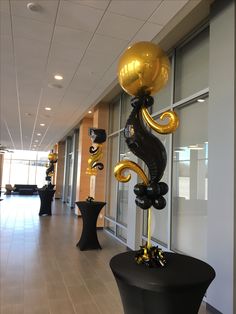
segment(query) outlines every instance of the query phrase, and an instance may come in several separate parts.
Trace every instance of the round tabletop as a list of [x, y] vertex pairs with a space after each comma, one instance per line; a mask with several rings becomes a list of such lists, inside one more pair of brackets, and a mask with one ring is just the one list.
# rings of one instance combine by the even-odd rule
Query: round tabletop
[[130, 251], [116, 255], [110, 260], [110, 266], [113, 272], [119, 279], [128, 284], [143, 289], [154, 291], [174, 291], [180, 288], [182, 289], [197, 285], [200, 285], [213, 280], [215, 276], [215, 271], [211, 266], [204, 262], [195, 258], [175, 253], [165, 252], [164, 253], [167, 263], [165, 267], [154, 268], [150, 268], [142, 264], [137, 264], [134, 258], [137, 252], [133, 251]]

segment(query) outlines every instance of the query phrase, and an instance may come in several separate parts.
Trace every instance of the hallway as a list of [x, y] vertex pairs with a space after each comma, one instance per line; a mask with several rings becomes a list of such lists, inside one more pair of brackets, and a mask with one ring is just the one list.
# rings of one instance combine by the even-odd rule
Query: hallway
[[[4, 200], [0, 202], [1, 214], [1, 241], [0, 245], [1, 253], [1, 271], [0, 275], [1, 283], [1, 314], [69, 314], [73, 313], [82, 314], [123, 314], [122, 306], [115, 281], [109, 267], [110, 258], [119, 252], [123, 252], [126, 248], [104, 232], [98, 230], [98, 238], [103, 249], [96, 251], [86, 251], [82, 252], [75, 247], [80, 237], [82, 221], [74, 216], [67, 207], [58, 200], [53, 202], [52, 217], [38, 217], [40, 202], [38, 196], [10, 196], [3, 196]], [[204, 305], [199, 313], [205, 314]]]

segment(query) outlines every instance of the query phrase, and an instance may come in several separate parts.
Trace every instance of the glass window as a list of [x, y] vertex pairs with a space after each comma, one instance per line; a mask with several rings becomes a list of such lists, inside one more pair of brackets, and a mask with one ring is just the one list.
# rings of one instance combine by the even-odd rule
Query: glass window
[[46, 176], [47, 162], [42, 160], [43, 161], [37, 161], [36, 176], [36, 180], [35, 184], [40, 188], [44, 186], [46, 182], [45, 179]]
[[29, 168], [29, 161], [27, 160], [12, 160], [11, 169], [11, 176], [10, 181], [11, 179], [11, 184], [28, 184], [28, 178], [29, 172], [28, 174]]
[[119, 122], [120, 112], [120, 98], [117, 99], [117, 100], [110, 105], [109, 125], [109, 132], [110, 134], [119, 130], [120, 128]]
[[118, 135], [116, 135], [109, 138], [108, 139], [108, 159], [109, 161], [108, 166], [109, 164], [108, 173], [108, 183], [107, 188], [108, 186], [107, 198], [106, 215], [113, 218], [114, 220], [116, 219], [117, 201], [117, 181], [114, 175], [114, 166], [117, 164], [118, 160], [118, 139], [119, 139]]
[[172, 243], [171, 250], [182, 252], [196, 257], [202, 259], [206, 258], [207, 198], [207, 187], [208, 181], [207, 177], [208, 155], [208, 135], [207, 131], [208, 109], [208, 98], [202, 103], [195, 102], [189, 105], [180, 108], [177, 112], [180, 120], [180, 124], [173, 136], [173, 167], [172, 206]]
[[115, 234], [115, 231], [116, 227], [115, 223], [105, 219], [105, 228], [113, 234]]
[[171, 59], [169, 59], [170, 61], [170, 72], [168, 81], [166, 86], [162, 89], [156, 94], [154, 96], [154, 103], [152, 107], [152, 111], [153, 113], [158, 112], [163, 109], [171, 105], [171, 96], [172, 92], [171, 89], [172, 85], [172, 81], [171, 79], [172, 75], [171, 73], [173, 69], [172, 68], [171, 63]]
[[125, 93], [124, 92], [121, 96], [121, 128], [124, 128], [127, 120], [133, 108], [132, 107], [130, 103], [132, 96], [129, 95]]
[[35, 184], [36, 175], [37, 163], [36, 161], [29, 161], [29, 177], [28, 184]]
[[11, 160], [9, 159], [5, 159], [4, 157], [3, 168], [3, 174], [2, 181], [2, 185], [4, 188], [6, 184], [10, 184], [10, 176], [11, 164]]
[[175, 102], [187, 97], [203, 89], [208, 87], [209, 49], [209, 30], [207, 27], [204, 31], [199, 34], [192, 40], [185, 45], [178, 49], [176, 53], [176, 61], [175, 84]]
[[117, 233], [116, 233], [118, 238], [119, 238], [124, 242], [126, 242], [127, 238], [127, 231], [126, 229], [119, 226], [117, 226]]

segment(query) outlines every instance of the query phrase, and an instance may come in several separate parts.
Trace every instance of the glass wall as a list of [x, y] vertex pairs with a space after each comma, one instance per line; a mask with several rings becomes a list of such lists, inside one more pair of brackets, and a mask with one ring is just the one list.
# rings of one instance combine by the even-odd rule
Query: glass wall
[[[152, 209], [152, 222], [151, 231], [152, 241], [162, 247], [173, 251], [185, 253], [202, 259], [206, 258], [207, 187], [208, 149], [207, 123], [208, 119], [208, 77], [209, 29], [206, 27], [193, 34], [174, 50], [170, 54], [171, 68], [170, 78], [166, 87], [154, 96], [154, 104], [150, 110], [154, 119], [158, 121], [160, 114], [167, 110], [175, 110], [180, 119], [180, 126], [173, 135], [161, 135], [155, 134], [162, 142], [166, 148], [168, 159], [167, 166], [162, 181], [166, 182], [170, 188], [166, 196], [167, 206], [162, 210]], [[108, 159], [109, 168], [107, 194], [110, 206], [107, 206], [107, 228], [112, 230], [113, 234], [124, 242], [127, 236], [128, 229], [126, 227], [130, 219], [130, 207], [128, 199], [134, 193], [129, 184], [116, 183], [113, 173], [114, 165], [123, 158], [129, 158], [129, 152], [122, 133], [126, 121], [131, 110], [130, 103], [130, 96], [122, 93], [117, 101], [111, 104], [110, 111], [111, 116], [110, 121]], [[147, 211], [141, 211], [143, 215], [142, 232], [143, 244], [147, 239]]]
[[3, 174], [2, 185], [5, 186], [5, 184], [11, 184], [12, 186], [15, 184], [35, 184], [39, 187], [45, 186], [46, 169], [48, 161], [48, 152], [23, 151], [14, 150], [13, 153], [5, 153], [4, 155]]

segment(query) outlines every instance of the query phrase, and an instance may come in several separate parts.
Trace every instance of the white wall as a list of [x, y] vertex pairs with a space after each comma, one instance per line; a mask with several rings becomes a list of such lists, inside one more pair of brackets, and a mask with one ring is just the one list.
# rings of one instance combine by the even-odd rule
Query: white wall
[[210, 23], [210, 60], [209, 83], [210, 96], [209, 99], [209, 138], [209, 188], [208, 211], [208, 244], [207, 251], [209, 264], [213, 266], [216, 272], [216, 277], [208, 290], [207, 299], [208, 303], [219, 310], [224, 314], [231, 314], [236, 313], [235, 301], [236, 297], [235, 284], [235, 258], [234, 256], [235, 244], [234, 232], [236, 224], [234, 211], [235, 205], [235, 1], [225, 0], [223, 1], [215, 1], [212, 7]]

